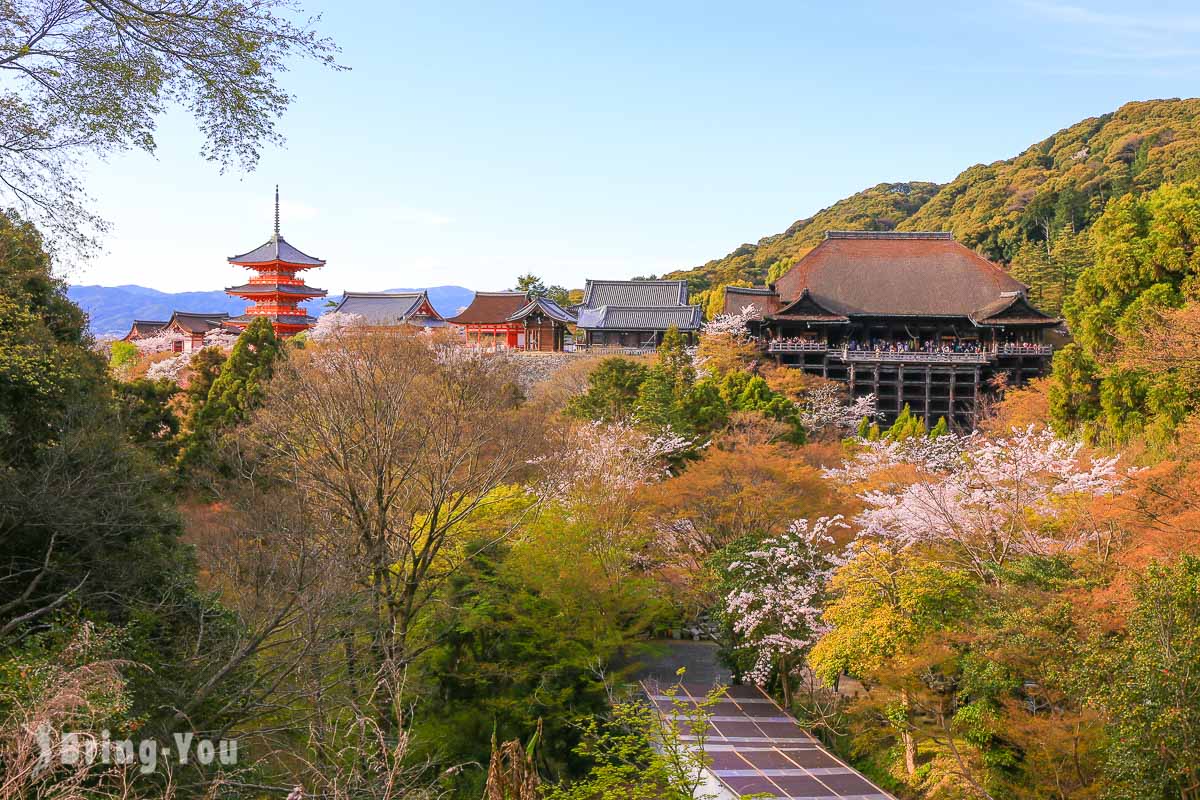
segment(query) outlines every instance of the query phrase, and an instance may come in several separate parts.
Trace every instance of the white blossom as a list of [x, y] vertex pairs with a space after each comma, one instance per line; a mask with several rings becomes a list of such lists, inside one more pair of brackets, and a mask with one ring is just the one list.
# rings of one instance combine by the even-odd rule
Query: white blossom
[[147, 379], [156, 380], [165, 378], [178, 383], [183, 373], [190, 364], [193, 354], [189, 353], [180, 353], [173, 357], [151, 364], [146, 373]]
[[321, 315], [316, 322], [307, 332], [307, 337], [313, 341], [323, 341], [336, 336], [350, 328], [361, 326], [366, 323], [362, 315], [332, 311]]
[[712, 336], [725, 335], [744, 340], [748, 335], [748, 323], [758, 318], [758, 312], [752, 304], [743, 307], [738, 314], [722, 314], [703, 324], [700, 331], [700, 336]]
[[1057, 437], [1053, 432], [1031, 426], [992, 440], [981, 436], [920, 438], [882, 445], [873, 442], [848, 465], [828, 473], [832, 477], [852, 481], [861, 480], [877, 470], [905, 462], [917, 467], [925, 476], [913, 484], [889, 491], [869, 491], [859, 494], [869, 507], [854, 519], [861, 529], [860, 538], [902, 549], [922, 542], [949, 545], [960, 565], [990, 580], [996, 567], [1014, 557], [1024, 555], [1049, 555], [1070, 551], [1097, 540], [1103, 533], [1078, 519], [1065, 530], [1057, 522], [1075, 501], [1115, 493], [1129, 475], [1118, 468], [1118, 458], [1085, 454], [1082, 444]]
[[570, 447], [556, 456], [547, 477], [535, 490], [542, 498], [562, 500], [575, 495], [585, 489], [597, 494], [610, 493], [626, 494], [643, 485], [664, 478], [668, 473], [667, 462], [671, 457], [687, 450], [695, 444], [692, 440], [668, 431], [655, 435], [647, 433], [628, 422], [597, 422], [580, 425]]
[[807, 519], [795, 520], [786, 534], [763, 540], [758, 547], [728, 566], [736, 587], [723, 598], [724, 609], [734, 631], [755, 653], [755, 663], [746, 676], [761, 687], [769, 681], [772, 671], [784, 657], [802, 655], [828, 629], [821, 617], [821, 602], [830, 577], [841, 561], [831, 555], [834, 542], [831, 530], [848, 527], [839, 516], [818, 518], [811, 526]]
[[834, 429], [841, 432], [847, 432], [856, 429], [862, 419], [875, 420], [878, 416], [875, 394], [870, 394], [856, 398], [848, 404], [843, 401], [841, 386], [834, 384], [823, 384], [808, 392], [800, 406], [800, 421], [804, 428], [810, 432], [817, 432], [827, 429]]
[[187, 337], [176, 331], [164, 328], [154, 335], [131, 340], [142, 355], [174, 351], [177, 345], [186, 341]]

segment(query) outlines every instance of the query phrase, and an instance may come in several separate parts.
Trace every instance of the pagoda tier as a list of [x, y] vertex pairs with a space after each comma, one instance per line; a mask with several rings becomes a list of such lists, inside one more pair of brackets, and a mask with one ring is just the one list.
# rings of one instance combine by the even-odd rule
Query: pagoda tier
[[288, 243], [279, 233], [279, 203], [277, 186], [276, 190], [275, 227], [271, 240], [248, 252], [228, 258], [229, 263], [255, 271], [246, 284], [226, 288], [226, 293], [252, 302], [243, 315], [228, 320], [229, 325], [244, 328], [261, 316], [271, 319], [275, 332], [280, 335], [293, 335], [311, 327], [316, 321], [298, 304], [311, 299], [326, 296], [326, 290], [307, 286], [302, 278], [297, 276], [297, 272], [323, 266], [325, 261], [308, 255]]

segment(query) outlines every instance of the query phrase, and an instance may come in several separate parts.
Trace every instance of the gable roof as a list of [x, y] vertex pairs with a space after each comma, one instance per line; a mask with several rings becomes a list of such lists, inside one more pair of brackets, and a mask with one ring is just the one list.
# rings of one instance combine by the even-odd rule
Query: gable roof
[[649, 307], [603, 306], [599, 308], [579, 308], [577, 327], [594, 330], [642, 331], [656, 331], [665, 330], [673, 326], [682, 331], [692, 331], [701, 328], [702, 317], [700, 306]]
[[584, 294], [580, 307], [597, 308], [604, 306], [620, 306], [645, 308], [686, 306], [688, 302], [687, 281], [679, 280], [628, 281], [604, 280], [586, 280]]
[[446, 320], [457, 325], [474, 324], [500, 324], [506, 321], [516, 312], [528, 303], [528, 295], [523, 291], [502, 291], [500, 292], [476, 292], [470, 304], [457, 315]]
[[155, 335], [168, 325], [169, 320], [140, 320], [134, 319], [129, 332], [125, 335], [124, 340], [127, 340]]
[[981, 326], [1013, 324], [1040, 325], [1051, 326], [1059, 324], [1062, 320], [1044, 313], [1030, 303], [1024, 293], [1006, 294], [994, 302], [976, 311], [971, 317], [974, 323]]
[[306, 298], [313, 298], [327, 295], [326, 290], [299, 284], [269, 283], [248, 283], [239, 286], [226, 288], [225, 293], [241, 296], [268, 295], [280, 294]]
[[523, 319], [534, 313], [539, 312], [552, 320], [565, 324], [574, 324], [578, 321], [576, 315], [562, 307], [554, 301], [546, 297], [534, 297], [520, 309], [508, 317], [508, 321], [515, 321]]
[[755, 319], [762, 319], [764, 315], [773, 313], [779, 309], [779, 299], [774, 290], [766, 287], [748, 287], [726, 286], [724, 292], [724, 300], [723, 313], [729, 315], [739, 314], [747, 307], [753, 307]]
[[226, 312], [214, 312], [210, 313], [174, 311], [166, 326], [177, 326], [187, 332], [196, 334], [205, 333], [216, 328], [222, 327], [224, 322], [230, 319], [230, 315]]
[[970, 317], [1010, 293], [1022, 293], [1024, 286], [994, 264], [953, 239], [948, 232], [903, 232], [829, 231], [825, 239], [775, 282], [782, 303], [792, 302], [806, 290], [819, 305], [836, 314], [847, 315]]
[[[442, 327], [446, 322], [436, 311], [428, 300], [427, 291], [418, 292], [388, 293], [373, 293], [345, 292], [340, 303], [331, 311], [361, 316], [366, 324], [386, 326], [407, 323], [417, 324], [427, 327]], [[431, 313], [420, 313], [423, 306]]]
[[770, 319], [786, 321], [799, 321], [815, 323], [837, 324], [849, 322], [849, 317], [836, 313], [814, 299], [806, 287], [797, 298], [774, 313], [769, 315]]
[[304, 253], [293, 246], [276, 232], [270, 240], [248, 252], [227, 258], [230, 263], [238, 265], [251, 265], [266, 264], [274, 262], [282, 262], [286, 264], [308, 267], [317, 267], [322, 266], [327, 262]]

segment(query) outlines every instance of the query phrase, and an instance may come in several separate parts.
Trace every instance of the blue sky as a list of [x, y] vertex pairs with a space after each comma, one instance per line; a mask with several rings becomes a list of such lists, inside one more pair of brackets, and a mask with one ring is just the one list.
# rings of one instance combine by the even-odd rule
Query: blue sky
[[505, 289], [524, 270], [571, 287], [590, 277], [628, 277], [694, 266], [789, 225], [851, 193], [884, 180], [948, 180], [971, 164], [1008, 157], [1058, 129], [1131, 100], [1195, 95], [1200, 75], [1200, 10], [1192, 4], [1060, 3], [1037, 0], [972, 3], [506, 3], [307, 2], [306, 9], [324, 14], [322, 29], [338, 41], [348, 72], [334, 73], [300, 63], [283, 80], [298, 100], [280, 123], [288, 144], [265, 151], [255, 173], [222, 173], [199, 157], [200, 140], [187, 116], [174, 112], [161, 121], [158, 154], [130, 153], [93, 165], [86, 180], [98, 211], [113, 224], [103, 255], [66, 273], [75, 283], [136, 283], [170, 291], [220, 288], [242, 280], [224, 259], [269, 237], [273, 186], [281, 183], [284, 234], [294, 245], [329, 261], [309, 282], [336, 291], [458, 283], [476, 289]]

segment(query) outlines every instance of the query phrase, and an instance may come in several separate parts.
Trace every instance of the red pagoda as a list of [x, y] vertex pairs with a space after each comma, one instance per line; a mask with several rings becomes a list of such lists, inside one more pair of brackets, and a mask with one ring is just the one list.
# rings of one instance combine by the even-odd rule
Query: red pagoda
[[253, 305], [247, 308], [243, 315], [229, 319], [226, 324], [243, 329], [259, 317], [269, 317], [277, 335], [289, 336], [308, 329], [316, 322], [299, 304], [307, 300], [325, 296], [325, 290], [307, 286], [297, 274], [305, 270], [324, 266], [325, 261], [308, 255], [289, 244], [280, 234], [279, 213], [279, 194], [276, 186], [274, 234], [270, 240], [249, 252], [228, 258], [228, 263], [254, 270], [256, 274], [245, 284], [225, 289], [226, 293], [252, 301]]

